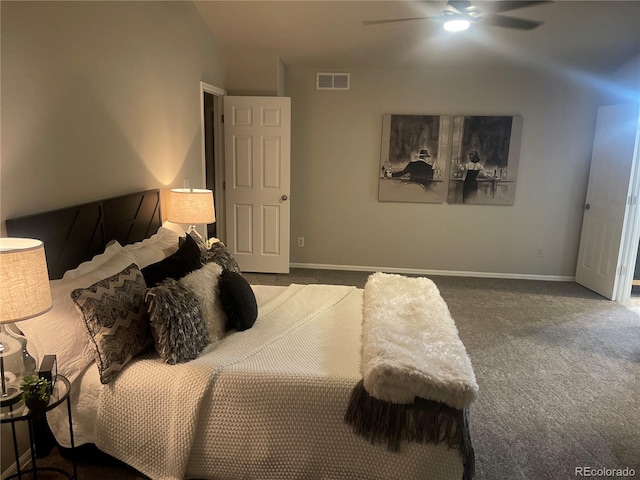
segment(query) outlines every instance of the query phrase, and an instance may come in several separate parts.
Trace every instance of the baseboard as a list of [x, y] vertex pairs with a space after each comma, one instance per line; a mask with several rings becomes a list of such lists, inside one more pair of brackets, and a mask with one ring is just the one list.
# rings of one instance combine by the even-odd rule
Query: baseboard
[[291, 263], [289, 267], [296, 268], [302, 268], [332, 270], [357, 271], [366, 271], [416, 275], [451, 276], [489, 278], [512, 279], [536, 280], [545, 281], [567, 281], [572, 282], [576, 280], [574, 276], [543, 275], [531, 274], [503, 273], [462, 271], [437, 270], [371, 266], [341, 265], [300, 263]]
[[[23, 470], [30, 467], [31, 463], [31, 451], [30, 449], [23, 453], [19, 459], [21, 470]], [[2, 480], [4, 480], [9, 477], [17, 474], [17, 465], [15, 462], [6, 469], [6, 470], [1, 473], [0, 478]]]

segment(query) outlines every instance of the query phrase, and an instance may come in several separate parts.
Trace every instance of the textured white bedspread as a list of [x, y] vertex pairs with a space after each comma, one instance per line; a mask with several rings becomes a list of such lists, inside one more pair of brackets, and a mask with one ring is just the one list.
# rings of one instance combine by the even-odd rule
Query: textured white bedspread
[[352, 287], [319, 285], [293, 285], [260, 306], [258, 319], [251, 330], [232, 334], [189, 363], [170, 366], [153, 357], [138, 359], [123, 370], [115, 382], [101, 387], [97, 400], [97, 412], [94, 428], [96, 446], [124, 461], [154, 479], [178, 479], [186, 477], [217, 479], [387, 479], [392, 478], [433, 480], [462, 478], [462, 464], [458, 451], [444, 446], [403, 443], [399, 453], [389, 452], [384, 445], [372, 445], [352, 432], [343, 419], [351, 391], [361, 377], [362, 291]]

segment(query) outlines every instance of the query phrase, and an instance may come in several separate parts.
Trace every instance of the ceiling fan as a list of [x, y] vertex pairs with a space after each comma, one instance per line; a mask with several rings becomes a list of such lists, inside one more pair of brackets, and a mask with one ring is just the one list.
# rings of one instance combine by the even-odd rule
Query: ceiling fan
[[445, 29], [454, 31], [467, 29], [470, 24], [476, 23], [507, 28], [523, 30], [532, 30], [544, 22], [501, 15], [502, 13], [518, 9], [552, 2], [548, 0], [524, 0], [506, 1], [508, 0], [478, 2], [474, 4], [469, 0], [448, 0], [441, 14], [433, 16], [415, 17], [364, 21], [363, 25], [372, 25], [428, 19], [443, 23]]

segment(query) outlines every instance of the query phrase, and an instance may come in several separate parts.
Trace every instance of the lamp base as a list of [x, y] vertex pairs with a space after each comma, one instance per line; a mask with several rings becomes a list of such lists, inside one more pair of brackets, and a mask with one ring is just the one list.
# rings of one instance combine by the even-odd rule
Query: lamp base
[[12, 335], [8, 335], [8, 330], [0, 323], [0, 381], [1, 385], [0, 392], [0, 404], [2, 407], [11, 405], [18, 402], [22, 397], [22, 391], [16, 386], [19, 382], [18, 375], [7, 369], [5, 363], [11, 356], [15, 361], [16, 355], [22, 361], [22, 343]]
[[12, 386], [6, 386], [6, 391], [0, 395], [0, 406], [4, 407], [12, 405], [18, 402], [22, 399], [22, 391]]
[[204, 240], [202, 236], [197, 230], [196, 225], [190, 225], [186, 232], [188, 234], [196, 237], [204, 242]]

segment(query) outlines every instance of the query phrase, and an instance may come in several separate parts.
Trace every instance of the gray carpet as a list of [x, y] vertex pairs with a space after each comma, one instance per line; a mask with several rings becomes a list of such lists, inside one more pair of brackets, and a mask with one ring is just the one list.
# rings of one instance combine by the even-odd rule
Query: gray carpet
[[[480, 388], [479, 398], [472, 408], [472, 434], [476, 455], [477, 480], [549, 480], [578, 478], [576, 467], [620, 469], [627, 467], [635, 469], [636, 477], [618, 476], [613, 478], [640, 478], [640, 317], [620, 304], [611, 302], [574, 283], [451, 277], [433, 277], [448, 305], [473, 363]], [[348, 284], [363, 287], [369, 273], [294, 269], [289, 275], [246, 274], [247, 279], [254, 284], [286, 285], [290, 283]], [[79, 478], [132, 480], [146, 478], [124, 466], [93, 458], [84, 460], [80, 458]], [[55, 451], [40, 463], [57, 464], [65, 461]], [[593, 475], [589, 478], [612, 478]]]

